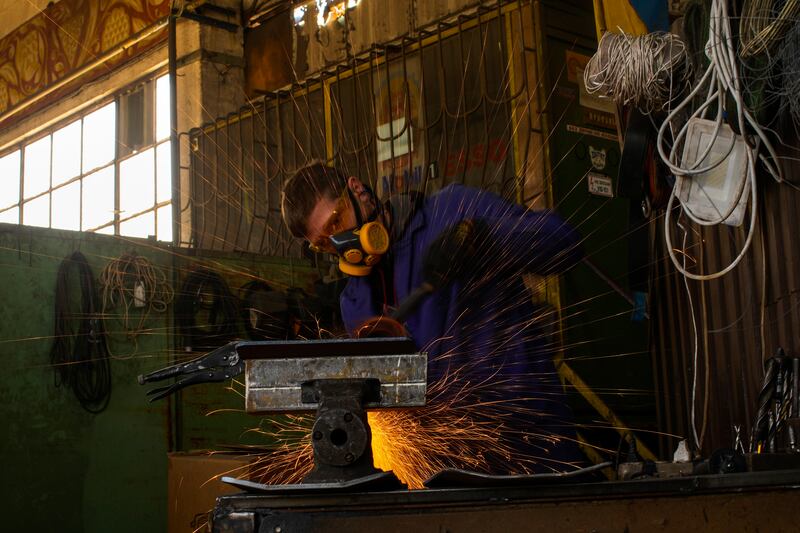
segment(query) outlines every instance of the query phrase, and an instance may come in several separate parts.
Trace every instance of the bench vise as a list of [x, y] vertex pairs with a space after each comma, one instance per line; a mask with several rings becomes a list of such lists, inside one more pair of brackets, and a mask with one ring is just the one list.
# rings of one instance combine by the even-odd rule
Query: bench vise
[[[412, 341], [406, 338], [368, 338], [303, 341], [264, 341], [232, 342], [194, 360], [140, 376], [140, 384], [176, 377], [182, 378], [171, 385], [150, 390], [148, 394], [152, 400], [164, 397], [188, 385], [232, 379], [245, 372], [245, 411], [254, 414], [300, 413], [312, 411], [316, 413], [311, 435], [314, 458], [314, 468], [303, 481], [301, 487], [357, 484], [365, 480], [372, 486], [398, 488], [402, 485], [391, 472], [382, 472], [374, 467], [371, 446], [371, 433], [366, 414], [367, 409], [419, 407], [425, 405], [427, 386], [427, 355], [418, 351]], [[237, 486], [253, 489], [245, 482], [239, 482]]]

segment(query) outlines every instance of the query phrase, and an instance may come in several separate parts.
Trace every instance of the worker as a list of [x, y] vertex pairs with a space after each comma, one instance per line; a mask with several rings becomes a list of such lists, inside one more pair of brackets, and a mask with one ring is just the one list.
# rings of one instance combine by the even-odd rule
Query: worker
[[477, 419], [466, 423], [495, 424], [502, 441], [479, 451], [487, 472], [497, 474], [566, 471], [575, 467], [582, 459], [574, 440], [572, 417], [552, 361], [553, 347], [534, 318], [535, 310], [520, 275], [527, 272], [545, 275], [567, 270], [581, 258], [580, 239], [576, 232], [554, 213], [528, 210], [483, 190], [453, 184], [425, 197], [401, 193], [383, 204], [363, 181], [317, 161], [301, 169], [284, 184], [281, 205], [282, 215], [291, 235], [306, 241], [313, 250], [339, 255], [339, 268], [350, 277], [339, 298], [344, 325], [352, 336], [370, 318], [389, 314], [417, 288], [429, 282], [436, 283], [429, 272], [449, 271], [439, 288], [426, 296], [403, 324], [419, 349], [429, 353], [428, 384], [445, 383], [460, 404], [480, 406], [470, 411]]

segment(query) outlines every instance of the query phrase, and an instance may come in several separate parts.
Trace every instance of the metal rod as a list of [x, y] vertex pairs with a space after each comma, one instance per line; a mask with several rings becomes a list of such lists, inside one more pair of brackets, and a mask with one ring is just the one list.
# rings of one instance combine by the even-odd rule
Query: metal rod
[[180, 168], [180, 154], [178, 136], [177, 91], [177, 39], [176, 34], [177, 18], [170, 16], [168, 26], [168, 60], [169, 82], [170, 116], [170, 156], [172, 220], [173, 231], [172, 240], [174, 246], [179, 246], [181, 241], [181, 212], [180, 207], [181, 203]]
[[[181, 217], [180, 156], [178, 136], [177, 97], [177, 45], [176, 30], [177, 20], [171, 13], [168, 19], [168, 70], [170, 113], [170, 171], [172, 218], [172, 243], [175, 248], [179, 247], [181, 240]], [[174, 399], [170, 398], [167, 413], [170, 419], [166, 425], [169, 429], [168, 442], [169, 450], [174, 451], [180, 449], [182, 441], [181, 406], [181, 396], [179, 392]], [[178, 271], [178, 259], [176, 254], [170, 254], [172, 258], [172, 286], [177, 287], [179, 282]], [[171, 340], [174, 365], [178, 360], [180, 340], [180, 335], [172, 335]]]
[[[582, 262], [587, 266], [602, 280], [612, 289], [621, 296], [632, 306], [636, 309], [637, 304], [632, 295], [618, 284], [606, 274], [596, 265], [587, 258], [584, 258]], [[649, 314], [645, 311], [643, 316], [649, 319]]]

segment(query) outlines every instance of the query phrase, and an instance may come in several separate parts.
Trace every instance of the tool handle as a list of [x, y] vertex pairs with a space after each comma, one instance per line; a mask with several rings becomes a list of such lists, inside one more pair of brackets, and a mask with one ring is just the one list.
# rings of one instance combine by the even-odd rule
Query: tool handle
[[393, 319], [401, 323], [420, 305], [423, 299], [434, 291], [434, 286], [427, 282], [425, 282], [415, 289], [402, 301], [398, 307], [390, 316]]
[[183, 373], [184, 369], [182, 363], [181, 365], [177, 365], [138, 376], [138, 381], [140, 385], [154, 381], [159, 381], [173, 377]]

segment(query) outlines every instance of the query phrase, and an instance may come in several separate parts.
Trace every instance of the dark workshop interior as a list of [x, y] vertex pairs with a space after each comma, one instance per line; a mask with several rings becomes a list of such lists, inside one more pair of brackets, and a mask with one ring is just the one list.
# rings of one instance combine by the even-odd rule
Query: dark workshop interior
[[255, 533], [368, 531], [463, 532], [556, 531], [582, 532], [797, 531], [800, 482], [800, 0], [3, 0], [0, 34], [0, 342], [5, 371], [0, 379], [1, 460], [7, 509], [0, 531]]

